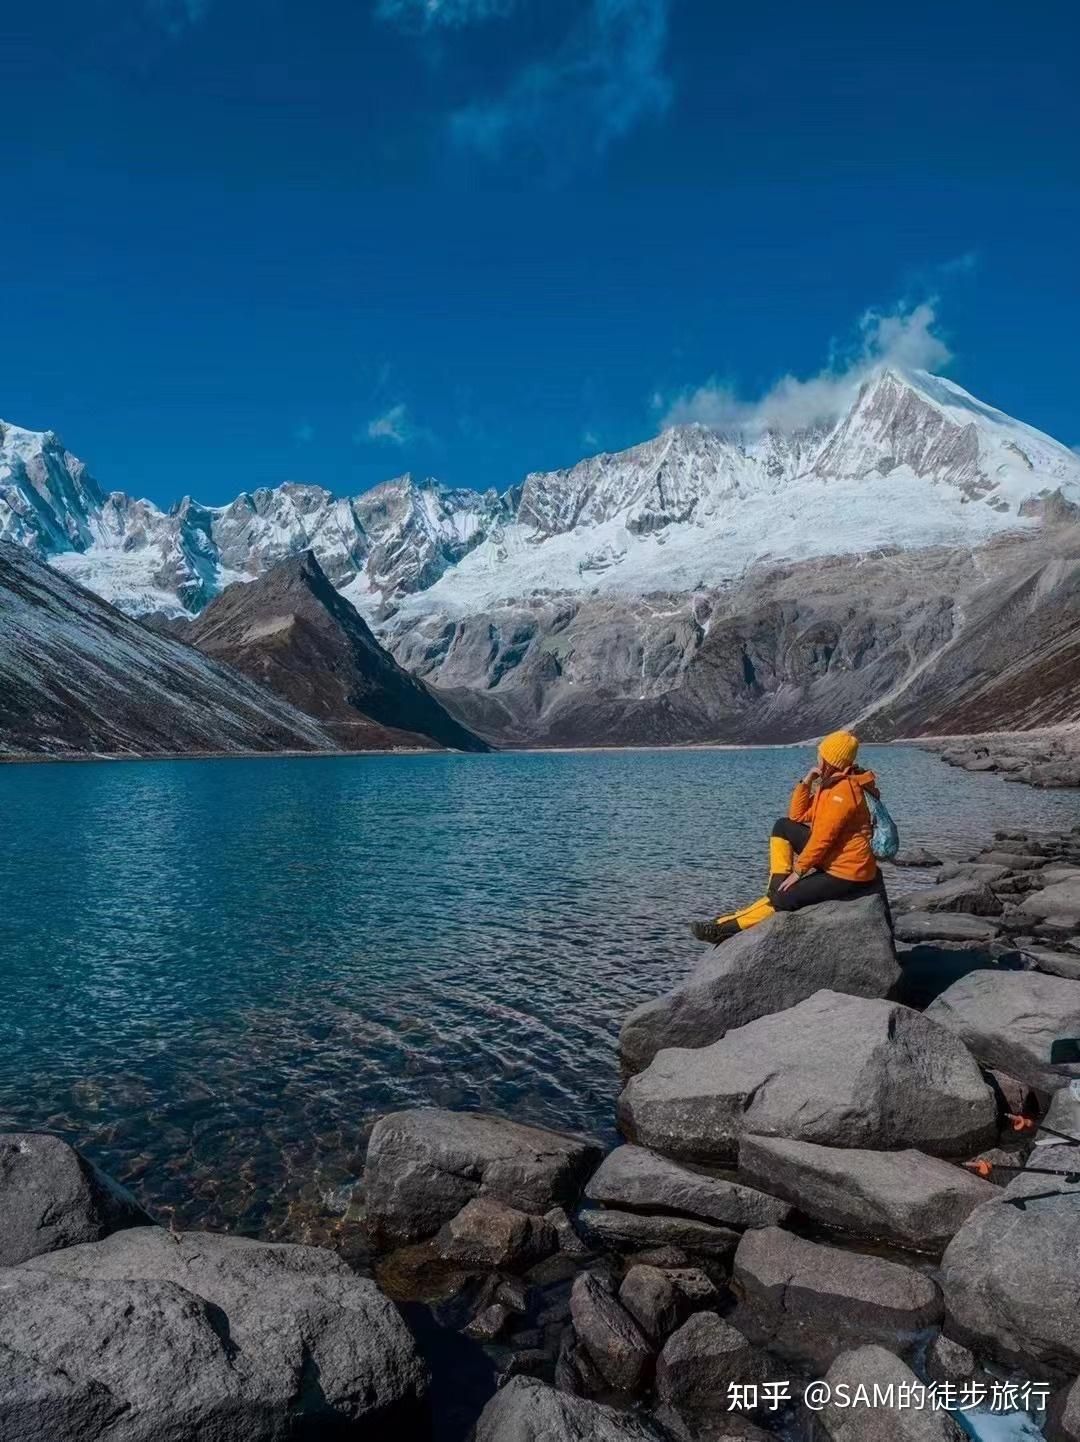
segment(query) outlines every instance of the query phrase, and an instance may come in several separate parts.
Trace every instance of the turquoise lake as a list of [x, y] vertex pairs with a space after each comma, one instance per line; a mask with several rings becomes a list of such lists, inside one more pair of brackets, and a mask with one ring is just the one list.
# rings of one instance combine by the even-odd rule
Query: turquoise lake
[[[768, 830], [810, 754], [798, 749], [370, 757], [11, 766], [0, 767], [4, 824], [0, 845], [0, 1126], [57, 1129], [178, 1222], [299, 1238], [344, 1209], [371, 1124], [385, 1110], [423, 1103], [496, 1110], [525, 1119], [612, 1136], [617, 1029], [628, 1008], [669, 985], [700, 955], [686, 922], [761, 894]], [[1001, 825], [1073, 825], [1076, 795], [1040, 792], [948, 768], [918, 749], [864, 748], [908, 845], [929, 844], [945, 858], [966, 854]], [[891, 870], [893, 892], [927, 879]]]

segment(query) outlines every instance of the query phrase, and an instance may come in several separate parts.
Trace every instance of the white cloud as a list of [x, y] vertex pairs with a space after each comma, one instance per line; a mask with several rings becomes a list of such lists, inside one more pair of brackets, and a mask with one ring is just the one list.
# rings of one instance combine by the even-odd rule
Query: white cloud
[[734, 386], [714, 379], [667, 404], [663, 425], [699, 422], [717, 429], [753, 435], [772, 428], [786, 433], [817, 424], [831, 424], [849, 407], [859, 387], [871, 372], [881, 366], [935, 371], [944, 368], [952, 357], [949, 349], [935, 329], [937, 319], [934, 298], [909, 307], [902, 305], [890, 312], [868, 310], [859, 321], [859, 340], [841, 357], [834, 357], [822, 371], [806, 380], [786, 374], [756, 401], [740, 397]]
[[366, 430], [367, 439], [378, 441], [385, 440], [397, 445], [403, 445], [410, 439], [412, 432], [407, 405], [398, 402], [381, 415], [372, 419], [368, 424]]
[[590, 0], [555, 54], [520, 68], [499, 96], [471, 103], [451, 116], [451, 134], [458, 145], [495, 159], [509, 149], [530, 148], [544, 152], [557, 168], [568, 168], [589, 154], [599, 155], [648, 115], [662, 113], [670, 101], [671, 86], [664, 70], [669, 0]]
[[375, 12], [377, 18], [401, 24], [411, 28], [429, 30], [439, 27], [458, 28], [507, 15], [514, 7], [516, 0], [379, 0]]

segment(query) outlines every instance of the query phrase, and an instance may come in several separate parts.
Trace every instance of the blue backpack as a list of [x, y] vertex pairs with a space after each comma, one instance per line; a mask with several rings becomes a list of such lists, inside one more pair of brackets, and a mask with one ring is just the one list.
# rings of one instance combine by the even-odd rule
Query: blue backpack
[[879, 860], [892, 860], [898, 854], [900, 843], [898, 828], [887, 808], [880, 798], [868, 791], [863, 793], [868, 807], [872, 825], [871, 848], [873, 855]]

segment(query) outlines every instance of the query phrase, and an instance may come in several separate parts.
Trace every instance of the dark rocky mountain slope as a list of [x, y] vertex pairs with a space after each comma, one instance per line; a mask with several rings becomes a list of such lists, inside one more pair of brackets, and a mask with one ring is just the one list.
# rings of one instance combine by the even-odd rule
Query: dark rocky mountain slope
[[156, 755], [284, 750], [331, 751], [335, 745], [317, 723], [280, 698], [176, 640], [153, 632], [39, 561], [20, 545], [0, 543], [0, 754], [78, 755], [95, 753]]
[[339, 747], [348, 750], [397, 747], [435, 747], [474, 751], [488, 750], [487, 744], [452, 717], [423, 682], [410, 675], [382, 648], [355, 608], [330, 583], [311, 550], [283, 560], [253, 581], [231, 585], [192, 622], [173, 621], [172, 629], [200, 651], [239, 670], [317, 719]]

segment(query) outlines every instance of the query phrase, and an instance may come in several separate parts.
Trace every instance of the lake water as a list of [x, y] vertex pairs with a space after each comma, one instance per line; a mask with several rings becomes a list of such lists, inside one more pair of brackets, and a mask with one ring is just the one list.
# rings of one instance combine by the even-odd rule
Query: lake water
[[[761, 894], [768, 830], [810, 753], [795, 749], [404, 756], [0, 767], [0, 1127], [58, 1129], [181, 1224], [239, 1228], [260, 1235], [311, 1237], [345, 1205], [371, 1123], [385, 1110], [426, 1102], [495, 1111], [611, 1136], [618, 1026], [629, 1007], [670, 985], [700, 955], [686, 922]], [[928, 843], [944, 856], [963, 855], [1001, 824], [1073, 825], [1078, 809], [1074, 794], [1042, 793], [950, 769], [918, 749], [865, 748], [908, 844]], [[889, 884], [899, 890], [919, 878], [893, 871]]]

